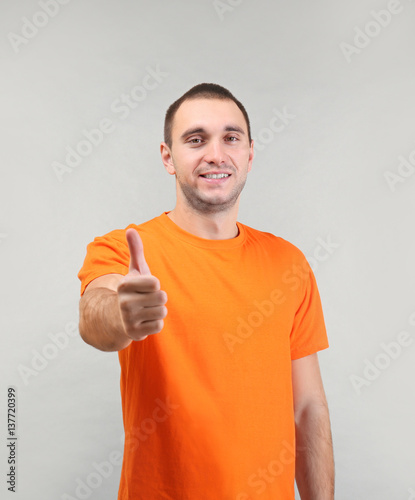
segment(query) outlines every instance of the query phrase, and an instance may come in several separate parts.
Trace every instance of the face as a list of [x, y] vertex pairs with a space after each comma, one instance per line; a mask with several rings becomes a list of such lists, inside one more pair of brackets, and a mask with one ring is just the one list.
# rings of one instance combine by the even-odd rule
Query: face
[[192, 99], [184, 102], [178, 109], [174, 118], [172, 133], [172, 148], [162, 142], [161, 149], [163, 162], [168, 172], [176, 176], [177, 188], [177, 203], [185, 203], [189, 207], [201, 213], [212, 213], [228, 210], [235, 205], [245, 184], [247, 175], [251, 168], [253, 156], [253, 144], [249, 143], [247, 124], [241, 111], [233, 101], [214, 99]]

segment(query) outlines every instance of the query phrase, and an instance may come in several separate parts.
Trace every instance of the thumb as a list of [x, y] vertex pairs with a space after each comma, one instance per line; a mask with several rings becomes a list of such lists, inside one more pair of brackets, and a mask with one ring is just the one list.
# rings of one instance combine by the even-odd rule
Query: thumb
[[129, 249], [130, 255], [129, 273], [136, 271], [144, 275], [151, 275], [151, 272], [145, 260], [144, 253], [143, 244], [138, 232], [134, 229], [131, 228], [126, 231], [126, 237]]

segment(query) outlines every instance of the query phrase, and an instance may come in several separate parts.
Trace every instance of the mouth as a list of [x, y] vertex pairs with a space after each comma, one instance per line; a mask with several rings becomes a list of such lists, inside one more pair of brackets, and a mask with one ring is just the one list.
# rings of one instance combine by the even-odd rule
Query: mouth
[[210, 173], [201, 175], [200, 176], [206, 179], [216, 179], [214, 180], [221, 179], [225, 179], [229, 177], [230, 177], [231, 174], [225, 173]]

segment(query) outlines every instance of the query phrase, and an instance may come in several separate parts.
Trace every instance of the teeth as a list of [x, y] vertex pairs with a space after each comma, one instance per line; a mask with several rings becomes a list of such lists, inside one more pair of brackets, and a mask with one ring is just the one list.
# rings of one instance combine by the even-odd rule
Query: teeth
[[226, 174], [222, 173], [224, 174], [210, 174], [202, 175], [204, 176], [202, 177], [215, 179], [227, 177], [230, 175], [228, 174]]

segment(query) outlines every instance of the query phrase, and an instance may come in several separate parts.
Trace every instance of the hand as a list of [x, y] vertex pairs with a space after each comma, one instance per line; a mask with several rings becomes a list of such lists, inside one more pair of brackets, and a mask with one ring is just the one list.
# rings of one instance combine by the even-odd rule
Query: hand
[[136, 230], [131, 228], [126, 231], [126, 236], [129, 248], [130, 256], [129, 272], [122, 280], [118, 286], [117, 291], [121, 316], [126, 335], [133, 340], [144, 340], [148, 335], [158, 333], [162, 330], [164, 323], [163, 319], [167, 314], [167, 309], [164, 304], [168, 301], [166, 292], [160, 290], [160, 281], [154, 276], [152, 276], [149, 268], [145, 260], [142, 240]]

